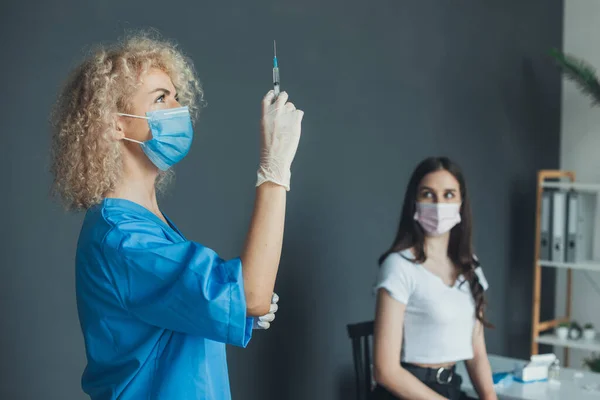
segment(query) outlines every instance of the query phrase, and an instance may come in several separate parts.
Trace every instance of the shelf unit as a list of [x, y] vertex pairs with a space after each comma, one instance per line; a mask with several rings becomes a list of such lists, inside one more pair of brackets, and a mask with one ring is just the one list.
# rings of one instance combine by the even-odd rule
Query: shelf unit
[[[600, 184], [581, 183], [572, 181], [574, 182], [542, 182], [541, 185], [542, 189], [550, 188], [554, 189], [571, 190], [575, 190], [579, 192], [583, 192], [596, 193], [600, 192]], [[561, 172], [563, 171], [541, 171], [544, 172]], [[571, 172], [563, 172], [564, 173], [573, 174], [573, 178], [575, 175]], [[551, 179], [550, 177], [545, 179]]]
[[584, 270], [596, 272], [600, 272], [600, 262], [586, 261], [574, 263], [560, 262], [555, 262], [543, 260], [539, 260], [538, 263], [543, 267], [548, 267], [568, 269], [575, 270]]
[[[540, 343], [564, 348], [564, 363], [568, 366], [569, 354], [568, 349], [577, 349], [600, 352], [600, 340], [596, 339], [589, 341], [584, 339], [574, 340], [569, 339], [561, 340], [555, 334], [547, 332], [561, 324], [571, 321], [572, 291], [572, 270], [582, 270], [600, 272], [600, 262], [588, 261], [579, 261], [574, 263], [540, 260], [540, 256], [542, 205], [542, 195], [544, 189], [575, 190], [579, 192], [595, 193], [600, 194], [600, 184], [579, 183], [575, 181], [575, 173], [571, 171], [543, 170], [538, 172], [535, 240], [534, 279], [532, 320], [532, 341], [531, 354], [538, 354]], [[541, 291], [541, 278], [542, 268], [558, 268], [567, 269], [566, 316], [546, 321], [540, 321]], [[548, 181], [550, 179], [559, 181]], [[569, 181], [560, 181], [565, 179]]]
[[596, 339], [590, 341], [583, 339], [574, 340], [568, 339], [559, 339], [556, 335], [552, 334], [542, 334], [536, 338], [536, 342], [540, 344], [544, 344], [549, 345], [566, 348], [574, 348], [583, 350], [596, 351], [600, 351], [600, 340]]

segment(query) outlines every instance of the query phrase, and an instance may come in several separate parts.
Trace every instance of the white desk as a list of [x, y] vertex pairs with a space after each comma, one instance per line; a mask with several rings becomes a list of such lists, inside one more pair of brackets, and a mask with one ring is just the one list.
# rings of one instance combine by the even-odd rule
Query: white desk
[[[600, 385], [600, 374], [561, 367], [560, 374], [560, 385], [552, 385], [547, 382], [521, 383], [515, 381], [511, 382], [506, 386], [497, 388], [496, 392], [500, 400], [593, 400], [600, 400], [600, 391], [591, 391], [584, 389], [584, 385], [595, 384]], [[499, 356], [489, 355], [489, 358], [493, 373], [512, 371], [517, 364], [524, 365], [526, 361]], [[457, 371], [463, 379], [462, 389], [467, 395], [474, 398], [478, 398], [466, 370], [464, 363], [457, 364]], [[583, 377], [579, 378], [573, 377], [576, 371], [583, 372]]]

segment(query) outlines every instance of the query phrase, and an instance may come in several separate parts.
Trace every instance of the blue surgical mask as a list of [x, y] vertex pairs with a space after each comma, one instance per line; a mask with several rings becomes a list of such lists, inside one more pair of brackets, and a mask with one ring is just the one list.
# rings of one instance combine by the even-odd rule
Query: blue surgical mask
[[165, 171], [183, 159], [187, 154], [191, 147], [193, 136], [193, 130], [190, 113], [188, 107], [179, 107], [177, 108], [165, 109], [147, 112], [146, 117], [128, 114], [119, 113], [117, 115], [136, 118], [147, 119], [152, 133], [152, 139], [142, 142], [128, 138], [123, 139], [140, 144], [144, 152], [151, 162], [161, 170]]

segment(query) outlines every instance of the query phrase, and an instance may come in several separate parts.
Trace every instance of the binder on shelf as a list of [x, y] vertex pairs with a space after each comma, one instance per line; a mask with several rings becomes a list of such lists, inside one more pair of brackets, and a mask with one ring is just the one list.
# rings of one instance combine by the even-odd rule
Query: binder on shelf
[[547, 191], [542, 191], [541, 208], [541, 222], [540, 251], [540, 260], [548, 261], [552, 260], [551, 232], [550, 228], [551, 224], [551, 210], [552, 200], [551, 192]]
[[552, 242], [552, 261], [557, 262], [565, 262], [565, 246], [566, 240], [565, 236], [566, 230], [566, 193], [561, 191], [555, 191], [552, 196], [552, 224], [551, 228]]
[[567, 263], [573, 263], [579, 260], [578, 254], [579, 250], [578, 246], [579, 240], [579, 197], [578, 193], [574, 191], [570, 191], [567, 195], [567, 229], [566, 236], [565, 259]]
[[597, 249], [594, 245], [598, 230], [596, 222], [597, 218], [598, 200], [599, 196], [595, 194], [585, 193], [579, 192], [578, 207], [578, 216], [579, 220], [577, 236], [578, 236], [578, 247], [576, 255], [578, 261], [593, 261], [597, 262], [599, 259], [594, 257], [594, 253]]

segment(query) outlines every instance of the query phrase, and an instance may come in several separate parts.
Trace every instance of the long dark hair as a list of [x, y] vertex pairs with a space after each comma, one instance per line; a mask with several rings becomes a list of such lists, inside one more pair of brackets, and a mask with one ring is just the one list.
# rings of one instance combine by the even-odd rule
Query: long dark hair
[[427, 258], [424, 247], [425, 237], [425, 232], [418, 222], [413, 219], [416, 209], [417, 195], [420, 183], [427, 174], [442, 170], [447, 171], [453, 175], [459, 184], [462, 201], [461, 213], [461, 222], [451, 230], [448, 248], [448, 256], [461, 274], [470, 285], [475, 305], [477, 319], [486, 327], [493, 327], [484, 317], [484, 311], [486, 303], [483, 287], [474, 271], [480, 264], [474, 254], [472, 243], [472, 219], [470, 203], [463, 174], [459, 166], [446, 157], [432, 157], [424, 160], [416, 167], [409, 181], [405, 195], [402, 213], [397, 234], [392, 246], [379, 259], [380, 266], [389, 254], [412, 248], [414, 250], [415, 262], [424, 263]]

